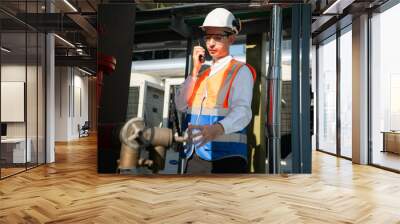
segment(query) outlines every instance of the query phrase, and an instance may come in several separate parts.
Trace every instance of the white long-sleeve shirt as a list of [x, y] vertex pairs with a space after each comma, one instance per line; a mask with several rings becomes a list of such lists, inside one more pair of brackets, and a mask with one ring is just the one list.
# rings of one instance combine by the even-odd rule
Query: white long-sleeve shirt
[[[254, 83], [252, 74], [250, 70], [247, 66], [243, 66], [239, 69], [238, 73], [233, 81], [228, 101], [229, 103], [229, 108], [228, 113], [224, 119], [218, 122], [224, 127], [225, 134], [233, 133], [243, 129], [249, 124], [252, 118], [251, 101], [252, 101], [253, 87]], [[175, 101], [176, 107], [179, 111], [186, 112], [188, 108], [188, 104], [187, 102], [189, 91], [194, 88], [195, 80], [189, 75], [175, 95]], [[222, 69], [233, 59], [232, 56], [226, 56], [211, 65], [209, 77], [215, 75]]]

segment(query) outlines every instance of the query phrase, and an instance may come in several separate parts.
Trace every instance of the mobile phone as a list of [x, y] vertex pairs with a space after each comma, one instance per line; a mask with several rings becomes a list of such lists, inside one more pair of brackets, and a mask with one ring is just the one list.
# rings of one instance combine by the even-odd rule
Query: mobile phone
[[199, 55], [199, 60], [202, 64], [203, 63], [205, 62], [205, 58], [204, 55]]
[[[199, 55], [199, 61], [202, 63], [206, 62], [205, 61], [205, 55], [201, 55], [203, 54]], [[205, 47], [201, 45], [201, 41], [199, 39], [198, 41], [198, 45], [203, 47], [203, 48]]]

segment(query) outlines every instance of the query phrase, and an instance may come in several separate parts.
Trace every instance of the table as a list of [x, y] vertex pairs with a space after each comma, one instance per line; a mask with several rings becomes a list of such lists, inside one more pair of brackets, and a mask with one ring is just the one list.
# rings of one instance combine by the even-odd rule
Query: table
[[[4, 139], [1, 139], [1, 157], [6, 160], [6, 163], [22, 163], [31, 162], [31, 148], [32, 142], [30, 138], [24, 139], [26, 138], [8, 138]], [[26, 142], [28, 143], [25, 152], [25, 148]]]

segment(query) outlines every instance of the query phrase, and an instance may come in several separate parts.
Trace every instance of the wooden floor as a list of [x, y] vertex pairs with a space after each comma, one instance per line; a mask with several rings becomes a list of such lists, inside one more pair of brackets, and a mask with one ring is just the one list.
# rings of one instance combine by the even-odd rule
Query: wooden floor
[[5, 177], [21, 172], [26, 170], [25, 166], [24, 168], [0, 168], [1, 170], [1, 176], [2, 178]]
[[14, 175], [21, 172], [26, 171], [28, 169], [32, 169], [36, 167], [38, 165], [36, 164], [28, 164], [26, 168], [24, 164], [23, 164], [17, 167], [13, 167], [9, 168], [10, 167], [4, 168], [0, 168], [1, 170], [0, 169], [1, 174], [1, 178], [5, 178], [9, 176]]
[[400, 154], [397, 154], [389, 152], [383, 152], [376, 150], [373, 155], [373, 163], [378, 165], [386, 167], [397, 170], [400, 170]]
[[56, 152], [57, 163], [40, 167], [0, 181], [0, 223], [146, 223], [314, 223], [400, 223], [400, 175], [372, 167], [353, 165], [348, 161], [317, 152], [313, 155], [313, 175], [275, 176], [250, 176], [168, 177], [143, 177], [108, 175], [100, 175], [96, 173], [96, 143], [94, 137], [67, 144], [58, 144]]

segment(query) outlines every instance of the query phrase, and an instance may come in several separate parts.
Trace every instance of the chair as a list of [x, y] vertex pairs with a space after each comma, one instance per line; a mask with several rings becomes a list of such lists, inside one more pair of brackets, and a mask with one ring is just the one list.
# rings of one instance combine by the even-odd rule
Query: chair
[[78, 123], [78, 128], [79, 138], [84, 137], [90, 136], [89, 135], [89, 130], [90, 128], [89, 121], [85, 121], [85, 122], [80, 128], [80, 126]]

